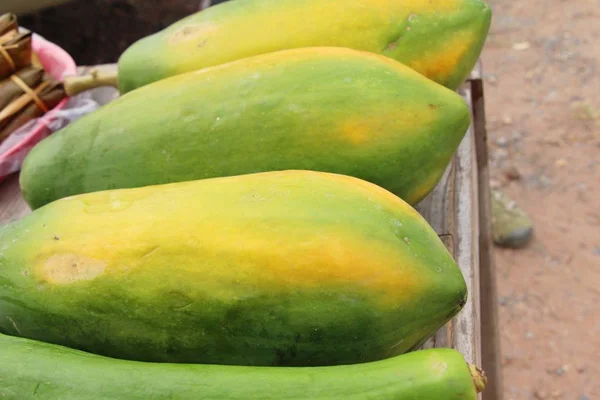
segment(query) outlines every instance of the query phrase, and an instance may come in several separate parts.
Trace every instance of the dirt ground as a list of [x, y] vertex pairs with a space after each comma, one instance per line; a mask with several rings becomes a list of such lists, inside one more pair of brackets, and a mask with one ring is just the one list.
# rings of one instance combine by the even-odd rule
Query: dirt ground
[[[548, 399], [588, 400], [600, 398], [600, 368], [596, 362], [600, 352], [600, 81], [598, 66], [600, 59], [600, 0], [532, 0], [524, 2], [489, 0], [494, 12], [493, 26], [483, 57], [486, 80], [485, 92], [492, 161], [493, 187], [502, 187], [533, 217], [536, 237], [525, 250], [496, 250], [503, 356], [505, 400]], [[25, 25], [58, 43], [73, 55], [79, 64], [113, 62], [126, 47], [136, 39], [159, 29], [195, 10], [199, 1], [167, 0], [82, 0], [23, 20]]]
[[[486, 76], [486, 109], [491, 146], [493, 185], [502, 187], [534, 220], [535, 237], [529, 247], [520, 251], [496, 250], [499, 285], [505, 400], [548, 399], [590, 400], [600, 398], [600, 369], [597, 360], [600, 355], [600, 206], [600, 50], [600, 2], [596, 0], [542, 1], [515, 2], [508, 0], [492, 0], [494, 21], [483, 59]], [[510, 181], [506, 176], [514, 176], [515, 169], [521, 176], [520, 180]]]

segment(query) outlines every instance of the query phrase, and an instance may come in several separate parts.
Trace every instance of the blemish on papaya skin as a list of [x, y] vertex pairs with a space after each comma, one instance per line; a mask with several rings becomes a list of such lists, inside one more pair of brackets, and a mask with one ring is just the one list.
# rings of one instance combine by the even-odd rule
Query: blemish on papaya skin
[[410, 15], [408, 17], [408, 21], [411, 22], [415, 20], [418, 16], [418, 14], [414, 13], [410, 13]]
[[149, 257], [156, 253], [160, 246], [152, 246], [149, 250], [145, 251], [141, 258], [144, 258]]
[[105, 270], [107, 264], [103, 261], [72, 253], [60, 253], [54, 254], [47, 258], [41, 267], [40, 276], [44, 281], [54, 284], [68, 284], [83, 281], [87, 281], [92, 280], [101, 275]]
[[41, 387], [41, 383], [39, 382], [38, 382], [35, 387], [33, 391], [32, 395], [36, 396], [40, 387]]
[[181, 28], [174, 32], [168, 40], [169, 44], [176, 44], [187, 41], [194, 40], [198, 40], [199, 37], [205, 36], [204, 40], [200, 40], [200, 45], [197, 47], [202, 47], [206, 44], [210, 37], [214, 33], [218, 30], [217, 26], [211, 23], [201, 23], [203, 24], [192, 25], [188, 25]]
[[349, 142], [355, 145], [363, 144], [371, 139], [375, 130], [375, 126], [368, 122], [359, 118], [346, 121], [341, 124], [341, 131], [342, 137], [346, 138]]
[[387, 52], [392, 51], [396, 49], [397, 48], [400, 41], [403, 37], [404, 33], [404, 31], [411, 31], [411, 28], [409, 24], [415, 20], [418, 16], [419, 15], [413, 12], [414, 13], [410, 13], [406, 20], [406, 26], [399, 35], [389, 42], [386, 46], [384, 50], [384, 52], [389, 51]]
[[6, 316], [6, 317], [11, 323], [16, 332], [21, 335], [22, 333], [15, 322], [10, 316]]
[[448, 367], [447, 363], [440, 361], [433, 363], [432, 368], [431, 368], [433, 373], [438, 376], [442, 376], [447, 371]]

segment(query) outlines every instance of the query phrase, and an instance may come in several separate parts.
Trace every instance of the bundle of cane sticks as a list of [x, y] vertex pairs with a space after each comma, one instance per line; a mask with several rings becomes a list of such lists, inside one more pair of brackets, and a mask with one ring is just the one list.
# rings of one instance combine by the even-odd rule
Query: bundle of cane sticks
[[57, 105], [66, 95], [62, 82], [55, 80], [44, 70], [42, 66], [34, 62], [31, 41], [31, 33], [19, 28], [17, 18], [14, 14], [5, 14], [0, 16], [0, 143], [4, 140], [13, 132], [28, 122], [43, 115]]

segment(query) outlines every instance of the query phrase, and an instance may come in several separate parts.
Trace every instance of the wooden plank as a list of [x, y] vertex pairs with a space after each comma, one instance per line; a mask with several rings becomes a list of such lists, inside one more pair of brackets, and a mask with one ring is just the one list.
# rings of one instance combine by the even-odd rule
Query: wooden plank
[[[456, 260], [466, 280], [469, 296], [463, 310], [424, 344], [423, 348], [438, 347], [447, 347], [459, 350], [468, 362], [481, 366], [481, 358], [479, 312], [479, 296], [478, 217], [476, 164], [474, 149], [474, 135], [472, 125], [468, 130], [444, 176], [433, 192], [415, 208], [425, 217], [444, 242]], [[461, 95], [470, 106], [470, 93], [466, 88]]]
[[[469, 299], [461, 313], [457, 316], [455, 326], [455, 346], [465, 357], [468, 361], [480, 366], [482, 365], [481, 354], [479, 268], [479, 244], [478, 240], [479, 232], [479, 213], [477, 197], [478, 192], [474, 132], [471, 124], [458, 150], [456, 157], [456, 165], [457, 173], [455, 197], [456, 223], [456, 259], [466, 280], [469, 291]], [[471, 109], [469, 88], [465, 88], [463, 96]]]
[[485, 400], [503, 400], [503, 383], [501, 367], [501, 353], [500, 336], [498, 322], [498, 303], [496, 275], [493, 253], [492, 221], [491, 216], [492, 211], [490, 194], [488, 152], [483, 83], [481, 76], [481, 64], [478, 62], [478, 66], [471, 78], [471, 93], [477, 162], [479, 214], [480, 232], [479, 238], [480, 280], [481, 331], [482, 337], [482, 366], [488, 376], [488, 382], [484, 396]]

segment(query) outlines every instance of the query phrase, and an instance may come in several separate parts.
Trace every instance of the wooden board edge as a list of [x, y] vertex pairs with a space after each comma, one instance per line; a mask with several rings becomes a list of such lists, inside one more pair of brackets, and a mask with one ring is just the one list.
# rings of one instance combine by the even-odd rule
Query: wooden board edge
[[495, 264], [493, 253], [494, 246], [492, 232], [490, 181], [484, 95], [484, 82], [481, 78], [471, 80], [471, 98], [475, 139], [475, 148], [477, 156], [478, 190], [477, 196], [479, 204], [479, 229], [480, 295], [482, 348], [482, 366], [488, 378], [488, 382], [484, 396], [484, 400], [503, 400], [503, 381], [501, 361], [501, 350], [498, 309], [498, 299]]

